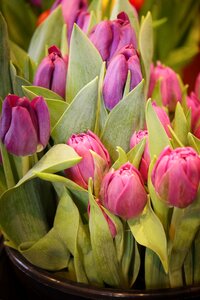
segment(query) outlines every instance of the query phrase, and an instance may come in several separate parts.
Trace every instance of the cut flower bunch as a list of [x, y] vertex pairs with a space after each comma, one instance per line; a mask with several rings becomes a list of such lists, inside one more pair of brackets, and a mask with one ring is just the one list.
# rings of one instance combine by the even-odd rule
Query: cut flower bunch
[[[170, 67], [159, 61], [153, 62], [153, 28], [160, 25], [153, 20], [150, 12], [140, 19], [133, 1], [114, 1], [58, 0], [53, 2], [32, 34], [28, 46], [23, 48], [11, 39], [4, 17], [0, 16], [0, 39], [1, 51], [0, 58], [2, 81], [0, 85], [1, 106], [0, 131], [1, 146], [0, 159], [0, 227], [6, 245], [17, 250], [33, 265], [57, 273], [67, 279], [100, 287], [133, 288], [139, 286], [145, 288], [181, 287], [200, 283], [200, 189], [200, 74], [196, 79], [194, 90], [189, 94], [179, 75]], [[29, 1], [32, 11], [41, 9], [41, 1]]]

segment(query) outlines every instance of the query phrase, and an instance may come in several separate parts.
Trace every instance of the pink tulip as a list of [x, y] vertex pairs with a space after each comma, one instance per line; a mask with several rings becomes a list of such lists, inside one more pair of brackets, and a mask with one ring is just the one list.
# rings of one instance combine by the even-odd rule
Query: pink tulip
[[169, 130], [168, 126], [170, 126], [170, 120], [168, 115], [165, 110], [161, 107], [156, 105], [156, 104], [154, 101], [152, 104], [153, 108], [157, 115], [164, 128], [166, 132], [169, 137], [171, 136], [171, 134]]
[[140, 172], [130, 163], [126, 163], [117, 170], [116, 171], [112, 170], [106, 174], [102, 182], [100, 194], [100, 200], [103, 205], [110, 211], [126, 220], [131, 218], [136, 217], [141, 214], [147, 202], [147, 195], [145, 190], [144, 185]]
[[157, 161], [153, 169], [152, 174], [152, 182], [158, 195], [160, 196], [161, 200], [165, 202], [167, 205], [181, 208], [185, 208], [193, 202], [196, 196], [199, 185], [200, 179], [200, 158], [198, 154], [193, 149], [189, 147], [177, 148], [173, 150], [167, 146], [159, 156]]
[[80, 163], [66, 170], [65, 171], [67, 177], [68, 177], [82, 187], [87, 189], [88, 185], [88, 180], [90, 177], [94, 178], [95, 168], [95, 163], [92, 155], [90, 151], [91, 150], [97, 153], [106, 163], [108, 168], [110, 164], [110, 157], [108, 152], [97, 136], [92, 132], [88, 129], [87, 133], [73, 134], [66, 143], [73, 148], [82, 159]]

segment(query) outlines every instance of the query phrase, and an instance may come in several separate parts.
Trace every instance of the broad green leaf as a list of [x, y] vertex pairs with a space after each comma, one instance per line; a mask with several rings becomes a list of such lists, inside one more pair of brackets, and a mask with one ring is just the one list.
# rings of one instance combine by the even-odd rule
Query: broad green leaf
[[1, 13], [0, 14], [0, 50], [1, 48], [0, 55], [0, 79], [1, 77], [0, 84], [0, 95], [3, 99], [8, 93], [12, 93], [12, 87], [10, 75], [10, 54], [9, 50], [8, 37], [7, 26], [5, 21]]
[[68, 25], [64, 24], [62, 30], [61, 40], [61, 44], [60, 49], [63, 56], [66, 56], [64, 55], [68, 54], [69, 50], [67, 38], [67, 26]]
[[59, 48], [61, 44], [62, 30], [64, 22], [63, 19], [61, 7], [60, 6], [54, 10], [48, 17], [45, 21], [40, 24], [35, 31], [32, 37], [28, 51], [28, 52], [30, 56], [35, 62], [40, 63], [40, 62], [45, 55], [45, 51], [46, 47], [51, 47], [54, 43]]
[[1, 196], [0, 201], [0, 224], [2, 232], [5, 233], [6, 238], [13, 243], [16, 248], [23, 242], [28, 242], [32, 243], [36, 241], [42, 237], [48, 232], [49, 228], [48, 212], [50, 208], [52, 215], [53, 201], [53, 194], [51, 189], [49, 183], [40, 182], [38, 179], [27, 182], [21, 186], [15, 187], [7, 191]]
[[165, 130], [152, 106], [151, 102], [150, 98], [146, 105], [146, 120], [148, 131], [149, 143], [150, 155], [152, 159], [155, 155], [159, 156], [160, 153], [165, 147], [170, 146], [170, 142]]
[[118, 157], [117, 159], [112, 166], [112, 169], [113, 167], [116, 171], [118, 169], [124, 164], [128, 161], [128, 158], [126, 153], [122, 148], [117, 146], [116, 149], [116, 150], [118, 153]]
[[96, 110], [98, 98], [98, 79], [96, 78], [89, 83], [80, 91], [64, 113], [61, 117], [58, 122], [55, 126], [52, 131], [52, 137], [55, 143], [65, 143], [68, 139], [73, 133], [79, 133], [89, 129], [93, 131], [94, 130], [96, 114]]
[[113, 161], [117, 160], [117, 156], [116, 147], [118, 146], [122, 148], [126, 153], [129, 149], [130, 139], [133, 132], [142, 128], [144, 123], [144, 90], [143, 92], [144, 85], [144, 81], [140, 82], [128, 95], [117, 104], [110, 113], [106, 122], [102, 136], [102, 141], [108, 150]]
[[152, 250], [157, 254], [161, 261], [164, 269], [167, 274], [168, 270], [168, 261], [167, 246], [167, 242], [165, 232], [163, 227], [159, 219], [153, 211], [150, 204], [149, 200], [142, 214], [138, 217], [128, 220], [128, 223], [131, 231], [134, 237], [138, 243]]
[[193, 267], [194, 269], [193, 260], [193, 248], [192, 246], [189, 250], [184, 262], [184, 273], [185, 281], [187, 286], [193, 284]]
[[128, 14], [131, 24], [133, 27], [136, 33], [137, 36], [138, 34], [139, 28], [139, 24], [137, 15], [136, 14], [138, 13], [134, 12], [132, 5], [129, 2], [129, 1], [116, 0], [115, 3], [115, 4], [111, 13], [111, 15], [110, 19], [116, 19], [118, 14], [123, 11]]
[[11, 161], [10, 160], [11, 158], [9, 154], [6, 150], [5, 146], [3, 145], [1, 141], [0, 142], [0, 149], [2, 157], [3, 165], [4, 172], [6, 181], [7, 188], [10, 188], [14, 186], [16, 182], [15, 183], [15, 179], [11, 165]]
[[111, 286], [119, 287], [123, 285], [121, 277], [121, 271], [117, 259], [117, 255], [112, 237], [109, 228], [108, 224], [105, 218], [101, 209], [98, 205], [93, 197], [90, 187], [89, 192], [90, 210], [89, 225], [90, 235], [92, 247], [93, 252], [97, 270], [99, 273], [103, 281]]
[[89, 39], [75, 23], [72, 35], [70, 45], [70, 50], [68, 70], [67, 83], [66, 92], [66, 96], [67, 102], [71, 102], [80, 90], [87, 84], [96, 77], [99, 76], [102, 64], [102, 60], [100, 55], [98, 51]]
[[151, 14], [152, 13], [148, 12], [145, 18], [142, 19], [142, 22], [140, 26], [139, 37], [139, 48], [142, 61], [143, 73], [145, 81], [145, 97], [146, 97], [148, 90], [150, 75], [150, 66], [152, 62], [153, 54], [153, 38], [152, 19]]
[[173, 127], [174, 131], [178, 138], [184, 146], [186, 146], [188, 145], [187, 136], [189, 132], [189, 125], [188, 123], [182, 107], [179, 101], [176, 106], [174, 121], [174, 125]]
[[17, 186], [18, 186], [27, 181], [35, 177], [36, 177], [36, 173], [42, 172], [51, 173], [55, 173], [61, 171], [74, 165], [78, 163], [81, 159], [74, 150], [74, 149], [69, 146], [65, 144], [59, 144], [54, 146], [53, 146], [28, 172], [18, 183]]
[[7, 187], [6, 180], [3, 168], [3, 166], [0, 166], [0, 196], [6, 191]]
[[32, 99], [38, 96], [42, 96], [47, 99], [64, 100], [61, 96], [54, 92], [48, 89], [42, 87], [36, 86], [22, 86], [24, 93], [28, 98]]

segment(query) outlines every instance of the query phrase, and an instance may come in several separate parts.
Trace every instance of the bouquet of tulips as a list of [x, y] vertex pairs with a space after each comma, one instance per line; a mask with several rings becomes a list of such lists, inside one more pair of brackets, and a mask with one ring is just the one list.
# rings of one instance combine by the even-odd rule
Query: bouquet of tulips
[[[140, 21], [137, 11], [128, 0], [111, 2], [76, 0], [56, 0], [45, 12], [45, 16], [33, 33], [26, 49], [10, 39], [4, 17], [0, 17], [1, 72], [0, 93], [2, 99], [0, 107], [1, 115], [0, 124], [1, 154], [0, 177], [0, 229], [3, 234], [6, 245], [17, 250], [33, 265], [59, 274], [71, 280], [92, 285], [129, 288], [145, 282], [144, 288], [178, 287], [200, 283], [200, 189], [200, 74], [196, 79], [194, 90], [189, 94], [180, 77], [173, 69], [158, 61], [153, 64], [153, 32], [154, 22], [149, 11]], [[31, 1], [27, 6], [36, 5], [35, 11], [41, 1]]]

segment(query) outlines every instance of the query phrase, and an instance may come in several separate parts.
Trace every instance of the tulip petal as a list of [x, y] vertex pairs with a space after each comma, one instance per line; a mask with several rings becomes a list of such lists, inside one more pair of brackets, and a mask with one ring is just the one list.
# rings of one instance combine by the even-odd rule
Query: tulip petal
[[4, 143], [6, 147], [9, 152], [19, 156], [24, 156], [32, 154], [36, 152], [37, 146], [37, 134], [34, 127], [32, 123], [32, 121], [28, 112], [25, 108], [19, 106], [12, 108], [12, 118], [11, 122], [10, 127], [5, 136]]
[[65, 62], [62, 58], [59, 57], [55, 60], [54, 65], [54, 70], [52, 78], [51, 86], [51, 90], [55, 92], [64, 98], [65, 98], [65, 91], [67, 72], [67, 66]]
[[45, 57], [47, 58], [44, 58], [39, 66], [35, 75], [35, 76], [34, 80], [33, 85], [40, 86], [46, 88], [51, 89], [51, 79], [53, 75], [54, 68], [54, 64], [49, 57]]

